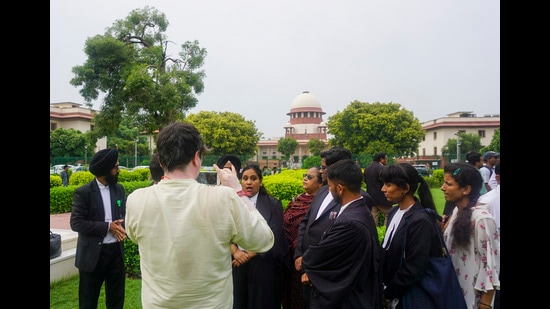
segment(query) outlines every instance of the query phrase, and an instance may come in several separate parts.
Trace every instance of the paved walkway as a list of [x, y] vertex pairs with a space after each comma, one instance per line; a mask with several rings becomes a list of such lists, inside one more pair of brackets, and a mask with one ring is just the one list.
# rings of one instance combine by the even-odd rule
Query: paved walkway
[[71, 213], [69, 211], [68, 213], [56, 214], [51, 214], [50, 217], [50, 229], [58, 229], [71, 230], [70, 223], [70, 217]]

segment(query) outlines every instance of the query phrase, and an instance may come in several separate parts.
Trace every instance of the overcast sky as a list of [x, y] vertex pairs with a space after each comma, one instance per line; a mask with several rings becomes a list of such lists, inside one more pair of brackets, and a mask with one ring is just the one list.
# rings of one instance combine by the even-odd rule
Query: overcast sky
[[[480, 116], [487, 114], [500, 114], [500, 1], [494, 0], [286, 0], [108, 0], [50, 0], [50, 103], [70, 101], [85, 104], [78, 88], [70, 85], [72, 67], [84, 64], [86, 56], [83, 51], [86, 39], [101, 34], [117, 20], [126, 18], [132, 10], [150, 6], [166, 14], [169, 25], [165, 35], [173, 43], [168, 52], [176, 57], [183, 42], [197, 40], [207, 53], [203, 69], [206, 74], [204, 92], [198, 96], [199, 103], [190, 113], [204, 111], [228, 111], [238, 113], [253, 121], [266, 138], [284, 136], [283, 126], [290, 120], [287, 114], [295, 97], [307, 90], [319, 100], [325, 114], [324, 122], [333, 114], [344, 109], [353, 101], [395, 103], [412, 112], [422, 122], [442, 117], [457, 111], [471, 111]], [[100, 109], [99, 101], [92, 102], [95, 109]]]

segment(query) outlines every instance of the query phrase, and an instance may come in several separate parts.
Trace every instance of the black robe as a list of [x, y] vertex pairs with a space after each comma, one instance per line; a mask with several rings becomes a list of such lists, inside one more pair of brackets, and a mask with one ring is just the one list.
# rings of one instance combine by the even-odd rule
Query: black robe
[[364, 198], [353, 202], [335, 219], [318, 244], [310, 246], [303, 254], [302, 265], [312, 284], [312, 290], [310, 300], [310, 308], [377, 308], [381, 308], [382, 294], [382, 287], [380, 267], [381, 248], [378, 240], [377, 231], [370, 210], [367, 206]]

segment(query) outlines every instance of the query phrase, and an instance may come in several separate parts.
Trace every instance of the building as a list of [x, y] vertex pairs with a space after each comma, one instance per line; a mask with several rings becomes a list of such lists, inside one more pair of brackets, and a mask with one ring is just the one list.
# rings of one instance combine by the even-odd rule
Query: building
[[[58, 103], [50, 103], [50, 130], [60, 129], [58, 128], [67, 129], [74, 129], [84, 133], [93, 129], [94, 126], [92, 122], [92, 118], [98, 112], [90, 108], [84, 108], [81, 104], [70, 102], [60, 102]], [[94, 152], [106, 148], [107, 140], [105, 136], [97, 141]]]
[[[327, 127], [323, 119], [324, 112], [318, 99], [308, 91], [304, 91], [292, 101], [289, 113], [286, 113], [290, 118], [288, 123], [284, 125], [285, 134], [285, 138], [290, 137], [294, 139], [298, 142], [298, 146], [294, 154], [290, 157], [289, 161], [285, 166], [289, 168], [301, 168], [302, 161], [311, 155], [307, 146], [308, 141], [314, 138], [324, 141], [328, 146], [327, 133]], [[269, 167], [278, 166], [279, 160], [274, 160], [284, 156], [277, 151], [278, 142], [278, 138], [259, 141], [257, 154], [255, 159], [261, 166], [265, 165]]]
[[430, 169], [442, 168], [445, 163], [441, 150], [446, 144], [449, 139], [456, 139], [459, 133], [476, 134], [480, 136], [481, 146], [484, 147], [490, 143], [496, 130], [500, 128], [500, 115], [496, 114], [486, 115], [479, 117], [471, 111], [458, 111], [447, 115], [446, 117], [439, 118], [422, 123], [422, 128], [425, 132], [424, 138], [420, 144], [417, 157], [413, 158], [407, 158], [401, 161], [418, 164], [426, 164]]

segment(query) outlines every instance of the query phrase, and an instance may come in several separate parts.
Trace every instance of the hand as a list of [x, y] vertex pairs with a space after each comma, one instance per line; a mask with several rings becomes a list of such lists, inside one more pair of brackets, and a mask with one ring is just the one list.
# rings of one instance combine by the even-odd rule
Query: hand
[[234, 166], [232, 164], [230, 168], [225, 168], [221, 169], [216, 165], [218, 164], [214, 164], [213, 166], [217, 173], [218, 179], [220, 179], [221, 185], [223, 185], [232, 188], [236, 191], [238, 191], [242, 189], [242, 187], [237, 177], [237, 173]]
[[232, 262], [233, 266], [237, 267], [240, 266], [249, 261], [249, 256], [246, 251], [245, 251], [238, 249], [233, 253], [233, 258], [234, 258]]
[[300, 257], [296, 258], [295, 261], [295, 268], [297, 271], [301, 271], [302, 267], [301, 265], [302, 259], [301, 255]]
[[115, 236], [118, 241], [122, 241], [127, 237], [126, 234], [125, 230], [122, 225], [122, 224], [124, 220], [123, 219], [119, 219], [114, 221], [109, 224], [109, 231]]
[[312, 286], [312, 284], [309, 279], [306, 273], [302, 274], [301, 278], [301, 282], [303, 285], [307, 285]]

